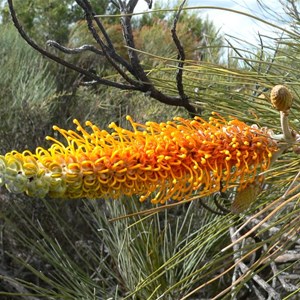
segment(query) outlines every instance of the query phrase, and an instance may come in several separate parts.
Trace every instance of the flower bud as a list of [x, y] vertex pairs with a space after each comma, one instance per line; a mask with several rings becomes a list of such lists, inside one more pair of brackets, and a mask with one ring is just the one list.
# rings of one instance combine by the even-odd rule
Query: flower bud
[[270, 94], [270, 98], [271, 102], [276, 109], [280, 111], [286, 112], [287, 111], [291, 108], [293, 100], [293, 98], [292, 94], [288, 88], [286, 86], [282, 85], [277, 85], [273, 87]]

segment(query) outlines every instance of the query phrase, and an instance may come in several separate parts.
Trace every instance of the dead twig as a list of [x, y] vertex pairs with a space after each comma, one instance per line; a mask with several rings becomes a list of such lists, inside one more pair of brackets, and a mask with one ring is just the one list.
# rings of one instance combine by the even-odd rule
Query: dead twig
[[179, 60], [177, 73], [176, 77], [177, 87], [178, 92], [181, 98], [183, 99], [187, 98], [187, 96], [184, 92], [183, 83], [183, 68], [185, 60], [185, 52], [183, 47], [177, 35], [177, 31], [176, 30], [178, 21], [184, 5], [186, 1], [187, 0], [183, 0], [175, 16], [173, 21], [173, 25], [171, 30], [172, 36], [173, 41], [176, 46], [178, 53], [177, 59]]
[[78, 66], [68, 62], [53, 54], [41, 47], [34, 41], [29, 37], [23, 28], [18, 19], [13, 4], [13, 0], [8, 0], [9, 9], [11, 14], [12, 19], [15, 26], [24, 40], [33, 48], [43, 55], [52, 60], [65, 67], [75, 71], [78, 73], [83, 75], [90, 79], [95, 81], [99, 84], [102, 84], [124, 90], [136, 90], [137, 88], [133, 86], [112, 81], [102, 78], [91, 72]]
[[[273, 287], [257, 274], [242, 261], [241, 262], [240, 251], [240, 242], [238, 242], [238, 238], [236, 234], [236, 230], [234, 227], [230, 227], [229, 231], [231, 240], [233, 244], [234, 256], [235, 262], [237, 263], [236, 268], [239, 268], [241, 272], [243, 277], [252, 275], [251, 276], [251, 280], [257, 284], [267, 293], [269, 298], [272, 299], [276, 300], [280, 300], [281, 298], [280, 294], [276, 292], [276, 291]], [[263, 296], [259, 290], [260, 289], [254, 288], [254, 292], [255, 292], [258, 299], [264, 299]], [[235, 282], [237, 282], [236, 276], [232, 279], [235, 279], [232, 284], [232, 292], [234, 292], [235, 288]], [[235, 273], [237, 274], [237, 270]]]
[[[57, 56], [38, 45], [34, 40], [29, 37], [19, 21], [13, 4], [13, 0], [8, 0], [9, 9], [15, 26], [24, 40], [33, 48], [46, 57], [67, 68], [79, 73], [85, 79], [83, 84], [90, 85], [101, 84], [123, 90], [143, 92], [162, 103], [173, 106], [177, 106], [185, 108], [191, 116], [195, 116], [197, 112], [196, 108], [190, 104], [188, 97], [183, 92], [183, 87], [180, 87], [180, 81], [182, 85], [182, 80], [177, 79], [178, 91], [178, 96], [170, 96], [157, 89], [147, 75], [140, 62], [135, 46], [133, 31], [131, 22], [132, 14], [138, 0], [130, 0], [126, 5], [126, 1], [114, 1], [113, 3], [120, 9], [121, 19], [121, 23], [124, 39], [124, 43], [128, 51], [129, 60], [127, 60], [117, 53], [112, 41], [105, 28], [99, 18], [94, 12], [90, 2], [86, 0], [76, 0], [76, 3], [81, 7], [84, 12], [88, 28], [95, 41], [99, 45], [100, 49], [90, 45], [83, 45], [77, 48], [72, 49], [65, 47], [54, 41], [50, 40], [48, 44], [67, 54], [80, 53], [84, 51], [91, 51], [104, 57], [125, 82], [123, 83], [106, 79], [99, 76], [95, 73], [91, 71], [69, 62]], [[181, 64], [184, 60], [181, 49]], [[153, 1], [149, 1], [149, 7]], [[101, 36], [99, 35], [100, 30]]]
[[83, 45], [79, 47], [75, 48], [70, 48], [63, 46], [57, 42], [52, 40], [48, 40], [47, 43], [47, 45], [55, 48], [67, 54], [78, 54], [86, 51], [90, 51], [95, 53], [99, 55], [104, 55], [103, 52], [92, 45]]
[[[251, 226], [255, 226], [259, 224], [262, 229], [266, 229], [268, 232], [270, 236], [277, 234], [281, 229], [273, 225], [271, 225], [267, 222], [265, 222], [261, 223], [261, 219], [260, 221], [259, 219], [246, 216], [246, 220], [249, 221], [249, 225]], [[297, 244], [300, 245], [300, 240], [297, 236], [291, 237], [288, 234], [284, 233], [281, 235], [281, 239], [284, 240], [291, 240], [292, 242]]]

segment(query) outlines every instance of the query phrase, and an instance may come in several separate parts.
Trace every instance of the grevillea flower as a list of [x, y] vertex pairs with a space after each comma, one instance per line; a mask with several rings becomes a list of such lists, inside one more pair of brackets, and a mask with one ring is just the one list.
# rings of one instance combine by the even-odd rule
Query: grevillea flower
[[65, 144], [51, 137], [46, 138], [53, 143], [49, 149], [38, 147], [34, 153], [27, 150], [22, 153], [14, 151], [0, 157], [0, 182], [5, 185], [8, 190], [15, 193], [26, 192], [29, 196], [42, 197], [48, 195], [52, 197], [75, 198], [93, 198], [106, 197], [117, 198], [123, 195], [139, 195], [141, 202], [150, 197], [153, 203], [165, 203], [168, 199], [180, 200], [187, 199], [193, 192], [197, 192], [201, 197], [220, 190], [224, 191], [233, 186], [238, 186], [242, 189], [255, 180], [260, 172], [268, 169], [272, 155], [277, 149], [276, 143], [262, 130], [254, 126], [249, 126], [236, 119], [227, 121], [215, 113], [208, 122], [198, 117], [192, 120], [176, 118], [172, 121], [165, 123], [148, 122], [144, 125], [134, 122], [130, 117], [126, 118], [131, 122], [132, 130], [124, 129], [113, 123], [109, 126], [113, 133], [100, 129], [90, 122], [86, 122], [88, 129], [83, 128], [76, 119], [74, 122], [77, 126], [77, 132], [54, 127], [66, 140]]

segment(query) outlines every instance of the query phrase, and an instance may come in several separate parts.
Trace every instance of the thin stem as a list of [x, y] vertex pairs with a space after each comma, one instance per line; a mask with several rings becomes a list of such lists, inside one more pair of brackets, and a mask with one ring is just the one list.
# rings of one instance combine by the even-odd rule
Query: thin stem
[[[89, 2], [84, 0], [76, 0], [77, 4], [81, 6], [85, 13], [85, 17], [87, 22], [88, 27], [92, 35], [95, 40], [100, 46], [104, 55], [107, 60], [118, 73], [129, 83], [135, 86], [139, 86], [139, 82], [136, 81], [130, 78], [115, 62], [112, 57], [111, 53], [115, 52], [114, 49], [113, 45], [107, 33], [103, 27], [99, 19], [94, 17], [95, 15]], [[95, 20], [102, 33], [105, 32], [104, 36], [108, 44], [108, 46], [106, 46], [102, 39], [100, 37], [95, 28], [93, 24], [93, 20]], [[129, 69], [132, 71], [132, 68]], [[126, 62], [126, 66], [127, 68], [127, 64]], [[109, 51], [111, 52], [110, 54]]]
[[73, 48], [66, 47], [53, 40], [49, 40], [45, 43], [47, 43], [47, 45], [55, 48], [67, 54], [76, 54], [81, 53], [86, 51], [90, 51], [95, 53], [99, 55], [104, 55], [103, 51], [102, 51], [98, 49], [92, 45], [83, 45], [79, 47]]
[[[121, 21], [125, 44], [129, 48], [128, 52], [130, 60], [129, 62], [116, 53], [114, 46], [107, 32], [97, 16], [93, 12], [92, 7], [88, 0], [76, 0], [77, 4], [84, 10], [89, 29], [93, 37], [100, 46], [102, 50], [97, 50], [88, 45], [73, 49], [64, 47], [54, 41], [50, 41], [49, 44], [64, 52], [69, 54], [86, 50], [92, 51], [104, 56], [119, 74], [125, 79], [126, 83], [121, 83], [108, 80], [99, 76], [94, 73], [68, 62], [53, 54], [38, 45], [35, 41], [31, 39], [23, 28], [19, 21], [14, 8], [13, 0], [8, 0], [9, 9], [15, 26], [24, 40], [33, 48], [43, 55], [61, 65], [67, 68], [75, 71], [85, 77], [87, 85], [100, 84], [130, 91], [134, 90], [146, 93], [151, 97], [167, 105], [183, 107], [188, 111], [191, 116], [197, 115], [197, 109], [189, 103], [188, 98], [181, 95], [177, 96], [169, 96], [158, 90], [147, 76], [139, 61], [138, 54], [135, 50], [135, 46], [131, 21], [132, 13], [138, 1], [134, 0], [129, 1], [127, 6], [125, 1], [117, 1], [121, 12]], [[96, 24], [103, 35], [103, 40], [99, 35], [93, 24]], [[127, 71], [137, 79], [135, 80], [128, 75]]]
[[183, 69], [185, 58], [185, 52], [183, 47], [177, 35], [176, 29], [178, 20], [179, 20], [180, 14], [186, 1], [184, 0], [181, 4], [176, 14], [173, 22], [173, 26], [171, 30], [173, 41], [175, 43], [178, 53], [177, 59], [179, 60], [177, 73], [176, 78], [178, 92], [181, 98], [183, 99], [187, 98], [186, 94], [184, 93], [183, 82], [182, 84], [183, 76]]
[[290, 129], [288, 119], [288, 112], [286, 112], [280, 111], [280, 115], [281, 127], [283, 133], [284, 139], [284, 141], [288, 143], [289, 144], [291, 144], [295, 142], [295, 137]]

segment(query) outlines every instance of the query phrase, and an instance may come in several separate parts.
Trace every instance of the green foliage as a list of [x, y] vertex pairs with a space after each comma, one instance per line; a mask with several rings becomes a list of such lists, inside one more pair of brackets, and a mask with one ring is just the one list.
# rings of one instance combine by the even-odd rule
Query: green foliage
[[[33, 37], [44, 43], [49, 39], [52, 39], [62, 43], [67, 41], [70, 29], [74, 23], [83, 18], [81, 9], [73, 1], [69, 0], [56, 1], [38, 0], [33, 1], [31, 0], [18, 0], [13, 2], [19, 14], [18, 15], [26, 31]], [[108, 7], [109, 1], [105, 0], [98, 1], [94, 0], [92, 3], [96, 9], [97, 13], [101, 14], [105, 13]], [[3, 23], [9, 23], [10, 19], [7, 4], [5, 4], [1, 12]], [[7, 2], [5, 1], [0, 1], [1, 2]]]
[[[12, 146], [17, 148], [37, 146], [40, 141], [41, 136], [45, 134], [45, 126], [49, 120], [48, 107], [50, 103], [55, 95], [55, 78], [51, 76], [48, 70], [47, 63], [42, 57], [37, 56], [35, 51], [28, 46], [10, 25], [1, 25], [0, 36], [0, 68], [1, 72], [0, 81], [0, 103], [1, 125], [0, 131], [1, 151], [8, 151]], [[8, 138], [13, 136], [14, 139]]]
[[159, 1], [153, 1], [153, 12], [151, 12], [151, 14], [144, 13], [139, 19], [134, 19], [133, 21], [136, 27], [150, 26], [150, 27], [159, 20], [166, 20], [168, 15], [167, 11], [164, 11], [171, 7], [170, 6], [170, 1], [163, 1], [165, 2]]
[[[27, 269], [32, 278], [30, 285], [20, 279], [18, 284], [24, 284], [29, 293], [37, 297], [68, 299], [97, 299], [101, 298], [152, 299], [162, 296], [166, 299], [173, 299], [186, 293], [197, 281], [197, 276], [193, 273], [207, 261], [217, 254], [224, 239], [228, 220], [211, 214], [199, 208], [197, 201], [174, 210], [148, 216], [142, 216], [111, 222], [111, 218], [118, 217], [128, 213], [142, 210], [144, 205], [138, 203], [137, 199], [126, 199], [105, 203], [97, 201], [77, 201], [77, 203], [45, 200], [33, 200], [34, 209], [30, 213], [28, 202], [10, 199], [1, 203], [1, 216], [5, 221], [7, 230], [12, 231], [17, 238], [17, 246], [14, 240], [5, 238], [6, 259], [12, 258], [14, 267]], [[206, 234], [210, 224], [215, 224], [215, 232], [208, 240]], [[42, 272], [38, 269], [41, 264], [46, 267]], [[9, 293], [0, 292], [3, 297]], [[38, 214], [39, 220], [32, 216]], [[30, 251], [31, 257], [25, 256]], [[22, 228], [16, 224], [22, 224]]]
[[[167, 11], [170, 6], [168, 2], [154, 2], [154, 12], [150, 14], [143, 14], [141, 18], [134, 20], [134, 25], [137, 29], [139, 33], [138, 35], [137, 48], [152, 55], [149, 57], [143, 55], [143, 59], [150, 63], [154, 60], [154, 55], [163, 57], [164, 59], [169, 58], [175, 59], [177, 56], [177, 50], [173, 42], [170, 31], [171, 29], [176, 11]], [[179, 21], [177, 27], [177, 34], [185, 50], [186, 59], [208, 61], [216, 63], [220, 59], [223, 42], [222, 38], [217, 31], [214, 25], [210, 20], [201, 18], [198, 13], [185, 10], [181, 12]]]

